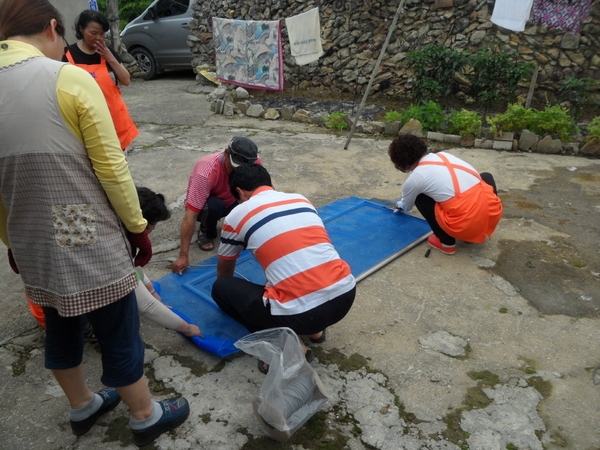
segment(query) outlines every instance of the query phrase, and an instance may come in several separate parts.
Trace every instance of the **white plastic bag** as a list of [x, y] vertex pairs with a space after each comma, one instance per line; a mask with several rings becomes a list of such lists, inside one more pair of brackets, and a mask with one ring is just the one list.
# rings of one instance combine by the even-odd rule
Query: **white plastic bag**
[[315, 414], [328, 399], [323, 386], [316, 372], [305, 359], [298, 336], [289, 328], [274, 328], [253, 333], [237, 341], [234, 345], [244, 352], [257, 357], [270, 366], [258, 396], [253, 398], [253, 409], [265, 432], [272, 438], [280, 442], [285, 442], [311, 417]]

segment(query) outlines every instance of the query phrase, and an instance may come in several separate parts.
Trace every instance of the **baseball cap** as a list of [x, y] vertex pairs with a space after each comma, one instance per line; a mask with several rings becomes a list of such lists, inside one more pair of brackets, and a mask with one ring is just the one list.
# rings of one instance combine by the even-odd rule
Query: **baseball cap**
[[236, 136], [237, 137], [233, 137], [228, 147], [228, 152], [230, 157], [230, 161], [233, 167], [237, 167], [242, 164], [254, 164], [258, 158], [258, 149], [256, 144], [249, 138]]

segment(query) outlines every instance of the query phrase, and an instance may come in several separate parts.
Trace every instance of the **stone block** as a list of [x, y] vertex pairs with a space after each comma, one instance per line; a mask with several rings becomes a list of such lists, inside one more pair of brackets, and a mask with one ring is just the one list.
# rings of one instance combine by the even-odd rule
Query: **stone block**
[[512, 150], [513, 144], [512, 140], [508, 141], [494, 140], [493, 143], [492, 148], [496, 150], [505, 150], [509, 151]]
[[444, 133], [443, 142], [455, 144], [460, 144], [462, 139], [462, 136], [459, 135], [445, 134]]
[[237, 106], [238, 111], [242, 113], [242, 114], [246, 114], [248, 108], [252, 105], [251, 102], [246, 100], [247, 101], [238, 102], [236, 106]]
[[295, 106], [285, 106], [280, 109], [281, 120], [292, 120], [292, 118], [296, 111], [297, 110]]
[[493, 143], [494, 141], [490, 139], [475, 139], [474, 143], [474, 147], [476, 148], [487, 149], [492, 149]]
[[494, 137], [494, 140], [503, 141], [512, 141], [514, 138], [514, 132], [503, 132], [502, 135]]
[[434, 132], [432, 132], [431, 131], [427, 133], [427, 139], [430, 140], [434, 141], [443, 142], [444, 140], [444, 136], [446, 136], [442, 133]]
[[235, 105], [231, 102], [225, 102], [223, 108], [223, 115], [230, 117], [234, 115], [235, 107]]

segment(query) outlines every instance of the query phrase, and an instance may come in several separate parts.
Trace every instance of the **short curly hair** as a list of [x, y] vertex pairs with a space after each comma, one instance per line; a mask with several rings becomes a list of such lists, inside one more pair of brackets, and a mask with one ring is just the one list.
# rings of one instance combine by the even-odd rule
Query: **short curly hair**
[[422, 158], [428, 151], [427, 147], [423, 139], [411, 134], [406, 134], [398, 137], [393, 140], [388, 149], [388, 154], [396, 169], [405, 172]]
[[165, 203], [165, 198], [162, 194], [154, 192], [148, 188], [144, 187], [136, 187], [143, 217], [146, 219], [149, 225], [156, 225], [159, 221], [163, 221], [169, 219], [171, 215]]

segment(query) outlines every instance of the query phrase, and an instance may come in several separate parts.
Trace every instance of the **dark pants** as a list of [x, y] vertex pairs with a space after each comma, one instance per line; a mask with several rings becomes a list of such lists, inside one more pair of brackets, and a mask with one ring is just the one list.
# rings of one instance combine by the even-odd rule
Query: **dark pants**
[[[449, 245], [455, 245], [456, 241], [455, 238], [447, 234], [439, 225], [435, 217], [435, 206], [436, 202], [430, 197], [420, 193], [415, 200], [415, 205], [421, 214], [429, 224], [435, 236], [439, 238], [442, 244]], [[484, 172], [479, 174], [484, 182], [493, 187], [493, 191], [497, 196], [497, 188], [493, 177], [490, 173]]]
[[[197, 217], [197, 221], [200, 222], [200, 231], [210, 239], [215, 239], [217, 236], [217, 224], [219, 220], [229, 214], [231, 211], [237, 204], [237, 202], [226, 208], [223, 200], [215, 196], [209, 196], [207, 200], [204, 208]], [[207, 210], [207, 214], [203, 214]]]
[[230, 316], [243, 325], [252, 333], [260, 330], [281, 327], [289, 327], [299, 335], [312, 335], [320, 332], [343, 319], [351, 308], [355, 297], [356, 287], [349, 291], [307, 312], [288, 316], [271, 315], [269, 303], [265, 306], [263, 299], [265, 289], [263, 285], [259, 285], [237, 277], [219, 277], [214, 284], [212, 290], [212, 297], [219, 307]]
[[46, 326], [45, 368], [52, 370], [60, 370], [73, 368], [79, 366], [82, 362], [84, 342], [83, 337], [83, 327], [86, 322], [90, 322], [100, 345], [103, 371], [101, 380], [104, 385], [111, 387], [122, 387], [130, 385], [138, 381], [143, 375], [144, 346], [139, 331], [140, 323], [135, 290], [117, 301], [81, 316], [65, 317], [59, 316], [56, 308], [44, 307]]

